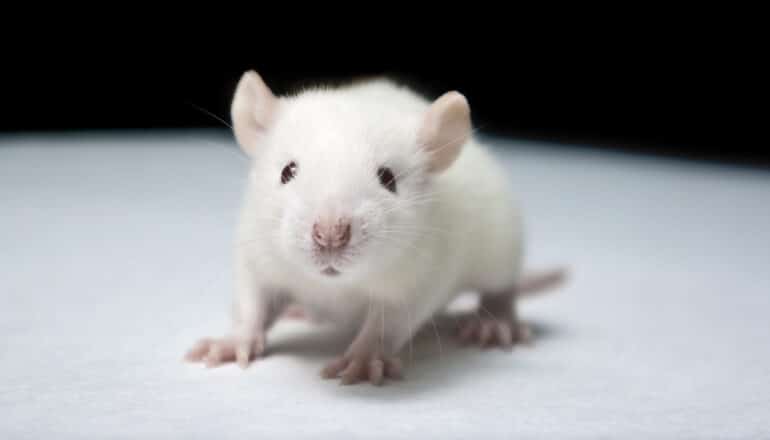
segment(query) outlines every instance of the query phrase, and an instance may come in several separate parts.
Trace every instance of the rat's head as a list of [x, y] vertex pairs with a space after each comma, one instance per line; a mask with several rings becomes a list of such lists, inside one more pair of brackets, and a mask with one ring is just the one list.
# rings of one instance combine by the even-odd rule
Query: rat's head
[[422, 235], [436, 232], [426, 225], [426, 213], [434, 199], [432, 177], [444, 171], [455, 161], [470, 133], [469, 109], [465, 98], [457, 92], [448, 92], [426, 108], [399, 88], [382, 83], [337, 90], [313, 90], [291, 97], [277, 98], [254, 71], [249, 71], [239, 81], [231, 109], [234, 132], [239, 145], [253, 160], [249, 197], [256, 198], [255, 229], [282, 258], [321, 278], [332, 280], [361, 276], [391, 263], [405, 252], [414, 251], [416, 241]]

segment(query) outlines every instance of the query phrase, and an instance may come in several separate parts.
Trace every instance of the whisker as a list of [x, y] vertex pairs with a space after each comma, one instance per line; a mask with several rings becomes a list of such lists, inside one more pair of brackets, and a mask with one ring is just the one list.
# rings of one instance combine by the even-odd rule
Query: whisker
[[225, 125], [227, 127], [233, 130], [233, 126], [222, 118], [214, 113], [203, 108], [189, 101], [186, 101], [186, 104], [211, 117]]

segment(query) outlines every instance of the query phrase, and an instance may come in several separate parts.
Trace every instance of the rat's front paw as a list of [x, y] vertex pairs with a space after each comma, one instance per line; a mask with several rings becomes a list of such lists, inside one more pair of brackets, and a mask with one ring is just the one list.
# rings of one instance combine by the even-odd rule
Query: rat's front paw
[[475, 343], [482, 347], [491, 347], [498, 346], [504, 349], [508, 350], [512, 348], [514, 344], [523, 344], [527, 345], [531, 344], [531, 332], [528, 326], [521, 322], [517, 322], [511, 318], [473, 317], [469, 317], [462, 322], [459, 328], [458, 335], [459, 339], [462, 344], [468, 344]]
[[367, 380], [375, 385], [381, 385], [385, 379], [402, 379], [402, 368], [400, 360], [395, 357], [387, 357], [380, 355], [347, 355], [336, 359], [328, 364], [323, 369], [321, 373], [322, 377], [329, 379], [340, 377], [342, 385], [355, 384]]
[[186, 360], [192, 362], [202, 362], [208, 367], [216, 367], [228, 362], [237, 362], [242, 368], [246, 368], [250, 362], [264, 353], [264, 337], [258, 336], [250, 338], [238, 338], [231, 336], [215, 339], [208, 338], [199, 340], [185, 355]]

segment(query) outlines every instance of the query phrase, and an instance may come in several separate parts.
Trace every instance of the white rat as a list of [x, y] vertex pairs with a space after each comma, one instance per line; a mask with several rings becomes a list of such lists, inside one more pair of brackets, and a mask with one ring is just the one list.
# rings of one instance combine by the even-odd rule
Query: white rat
[[231, 108], [234, 133], [240, 147], [253, 159], [237, 234], [235, 320], [233, 333], [225, 338], [200, 340], [187, 354], [187, 359], [213, 366], [234, 361], [244, 367], [265, 351], [266, 332], [289, 304], [299, 304], [308, 315], [357, 329], [357, 334], [345, 352], [322, 370], [324, 378], [340, 377], [344, 385], [368, 380], [374, 384], [402, 376], [397, 354], [419, 328], [463, 291], [481, 293], [479, 318], [465, 322], [459, 332], [461, 340], [510, 348], [513, 343], [526, 341], [528, 332], [515, 315], [515, 293], [560, 279], [558, 271], [530, 279], [528, 288], [520, 278], [523, 250], [521, 218], [510, 194], [504, 171], [472, 136], [470, 112], [466, 99], [458, 92], [449, 92], [430, 103], [412, 91], [382, 79], [341, 88], [308, 90], [293, 96], [276, 97], [255, 71], [249, 71], [239, 80]]

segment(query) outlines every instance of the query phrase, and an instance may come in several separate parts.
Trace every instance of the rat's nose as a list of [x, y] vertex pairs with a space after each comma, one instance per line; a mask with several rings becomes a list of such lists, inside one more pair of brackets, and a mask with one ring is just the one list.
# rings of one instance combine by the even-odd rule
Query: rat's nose
[[329, 223], [323, 222], [316, 222], [313, 226], [312, 234], [313, 240], [320, 248], [327, 250], [338, 250], [344, 248], [350, 240], [351, 232], [351, 226], [349, 221], [340, 219], [336, 222]]

